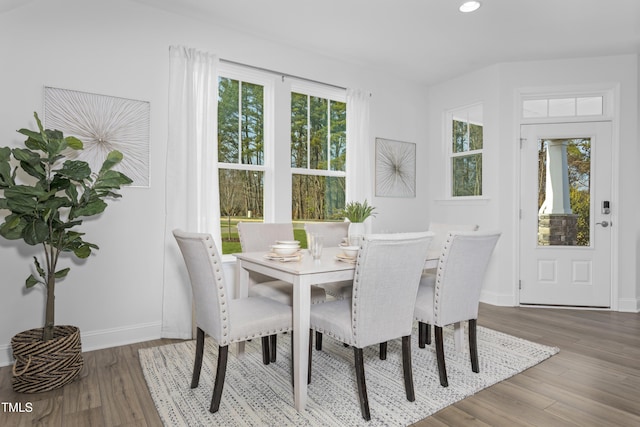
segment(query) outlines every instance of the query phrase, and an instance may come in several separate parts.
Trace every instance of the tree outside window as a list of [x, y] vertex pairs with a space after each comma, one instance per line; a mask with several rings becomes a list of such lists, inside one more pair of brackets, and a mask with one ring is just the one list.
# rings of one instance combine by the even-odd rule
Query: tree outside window
[[449, 114], [449, 120], [451, 132], [450, 157], [451, 181], [451, 197], [482, 196], [482, 190], [483, 131], [482, 114], [482, 106], [478, 105], [453, 112]]

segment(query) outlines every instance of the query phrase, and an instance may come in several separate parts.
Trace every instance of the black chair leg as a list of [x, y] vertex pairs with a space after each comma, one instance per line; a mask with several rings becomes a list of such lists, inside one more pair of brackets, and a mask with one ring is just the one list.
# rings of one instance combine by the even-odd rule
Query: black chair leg
[[323, 336], [321, 332], [316, 331], [315, 336], [316, 340], [316, 344], [315, 346], [318, 351], [322, 350], [322, 338]]
[[210, 410], [211, 413], [214, 413], [218, 411], [222, 395], [226, 372], [227, 361], [228, 353], [228, 345], [226, 346], [219, 346], [219, 350], [216, 374], [213, 393]]
[[199, 379], [202, 365], [205, 336], [204, 330], [197, 328], [196, 344], [196, 348], [194, 364], [191, 386], [192, 389], [197, 387], [199, 383]]
[[411, 335], [402, 337], [402, 355], [404, 378], [405, 388], [408, 401], [415, 402], [415, 397], [414, 388], [412, 368], [411, 347]]
[[[311, 375], [312, 361], [313, 335], [313, 331], [314, 330], [310, 329], [309, 337], [308, 364], [308, 384], [312, 383], [311, 382]], [[318, 332], [316, 332], [316, 341], [318, 338]], [[317, 340], [316, 342], [316, 349], [318, 349]], [[320, 332], [320, 340], [322, 336]]]
[[274, 334], [270, 336], [270, 345], [269, 343], [270, 349], [270, 360], [271, 364], [276, 362], [277, 348], [277, 336], [278, 335]]
[[448, 383], [446, 369], [444, 353], [443, 336], [443, 331], [442, 327], [435, 326], [435, 341], [437, 361], [440, 380], [441, 385], [444, 387], [448, 387]]
[[354, 348], [355, 367], [357, 384], [361, 409], [362, 416], [365, 420], [369, 421], [371, 419], [366, 388], [365, 375], [364, 371], [363, 350], [360, 348]]
[[269, 336], [263, 336], [264, 337], [261, 337], [262, 348], [263, 364], [267, 366], [270, 362], [271, 356], [270, 358], [270, 353]]
[[423, 322], [418, 322], [418, 327], [419, 325], [418, 332], [418, 338], [419, 348], [425, 348], [426, 338], [426, 333], [427, 327], [425, 323]]
[[431, 325], [427, 323], [426, 325], [425, 323], [426, 333], [426, 345], [430, 345], [431, 343]]
[[387, 342], [383, 342], [379, 344], [379, 356], [380, 360], [386, 360], [387, 356]]
[[477, 346], [477, 319], [469, 319], [468, 323], [469, 333], [469, 344], [471, 360], [472, 368], [473, 373], [479, 373], [478, 353]]

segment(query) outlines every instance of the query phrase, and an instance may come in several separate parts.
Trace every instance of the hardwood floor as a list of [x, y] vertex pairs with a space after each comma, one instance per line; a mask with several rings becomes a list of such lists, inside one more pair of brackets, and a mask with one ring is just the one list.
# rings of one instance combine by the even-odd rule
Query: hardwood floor
[[[442, 426], [640, 426], [640, 314], [596, 311], [508, 307], [496, 307], [482, 304], [478, 324], [543, 344], [560, 347], [560, 353], [526, 371], [463, 400], [417, 423], [415, 427]], [[80, 379], [62, 389], [40, 394], [17, 394], [10, 389], [11, 367], [0, 368], [0, 427], [38, 425], [55, 427], [118, 426], [162, 426], [145, 383], [138, 359], [138, 349], [170, 343], [176, 340], [156, 340], [136, 344], [85, 353], [85, 367]], [[16, 409], [17, 402], [25, 412], [9, 412], [8, 402]], [[28, 401], [34, 409], [27, 413]]]

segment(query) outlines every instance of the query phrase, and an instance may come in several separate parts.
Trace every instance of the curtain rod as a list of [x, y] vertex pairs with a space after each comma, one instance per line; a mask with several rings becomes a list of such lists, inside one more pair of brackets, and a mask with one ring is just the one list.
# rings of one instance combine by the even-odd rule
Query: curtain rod
[[219, 61], [229, 64], [239, 66], [246, 67], [257, 70], [274, 74], [281, 75], [283, 78], [286, 77], [292, 78], [318, 84], [333, 87], [339, 89], [346, 90], [347, 88], [337, 85], [323, 82], [303, 77], [293, 75], [261, 67], [246, 64], [230, 60], [220, 58]]

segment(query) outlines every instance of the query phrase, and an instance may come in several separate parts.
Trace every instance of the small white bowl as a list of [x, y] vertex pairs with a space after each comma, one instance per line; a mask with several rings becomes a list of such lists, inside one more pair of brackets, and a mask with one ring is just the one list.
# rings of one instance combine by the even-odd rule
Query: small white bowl
[[296, 253], [299, 249], [299, 246], [295, 245], [276, 244], [271, 246], [272, 251], [278, 255], [285, 256], [292, 255]]
[[288, 245], [300, 247], [300, 242], [296, 240], [278, 240], [277, 239], [276, 244], [281, 245]]
[[342, 251], [345, 256], [351, 258], [355, 258], [357, 255], [359, 250], [359, 246], [341, 246]]

